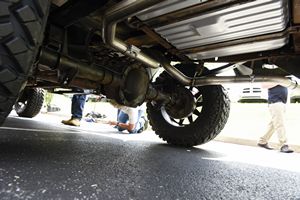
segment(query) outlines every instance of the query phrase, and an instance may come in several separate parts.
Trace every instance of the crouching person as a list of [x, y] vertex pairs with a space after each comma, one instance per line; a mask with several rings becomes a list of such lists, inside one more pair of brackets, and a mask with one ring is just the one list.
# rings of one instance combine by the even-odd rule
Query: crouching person
[[145, 114], [144, 110], [140, 107], [134, 108], [123, 106], [118, 104], [114, 101], [111, 101], [111, 104], [118, 109], [118, 112], [117, 121], [109, 121], [108, 123], [116, 128], [121, 132], [126, 130], [130, 133], [132, 134], [136, 133], [140, 133], [147, 129], [148, 125], [148, 121], [145, 115]]

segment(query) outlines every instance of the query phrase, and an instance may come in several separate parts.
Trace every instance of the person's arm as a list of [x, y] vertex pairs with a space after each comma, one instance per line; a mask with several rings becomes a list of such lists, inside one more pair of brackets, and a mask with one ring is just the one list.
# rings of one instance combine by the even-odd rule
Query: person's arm
[[129, 131], [133, 131], [135, 127], [135, 124], [127, 123], [129, 124], [125, 123], [122, 123], [114, 121], [109, 121], [109, 124], [113, 126], [119, 126], [121, 128], [125, 129]]

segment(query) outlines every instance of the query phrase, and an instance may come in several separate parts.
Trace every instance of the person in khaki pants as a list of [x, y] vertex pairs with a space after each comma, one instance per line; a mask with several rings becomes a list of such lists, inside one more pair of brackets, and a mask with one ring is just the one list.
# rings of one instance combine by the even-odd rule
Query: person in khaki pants
[[286, 87], [279, 85], [266, 84], [262, 86], [265, 88], [268, 88], [268, 96], [269, 110], [271, 115], [271, 119], [268, 125], [268, 127], [266, 133], [259, 139], [258, 146], [271, 150], [272, 149], [274, 149], [268, 145], [268, 142], [274, 132], [277, 132], [278, 140], [279, 138], [280, 148], [280, 152], [287, 153], [291, 153], [293, 152], [286, 143], [287, 143], [286, 132], [284, 121], [285, 109], [286, 111], [285, 105], [287, 102], [288, 91]]

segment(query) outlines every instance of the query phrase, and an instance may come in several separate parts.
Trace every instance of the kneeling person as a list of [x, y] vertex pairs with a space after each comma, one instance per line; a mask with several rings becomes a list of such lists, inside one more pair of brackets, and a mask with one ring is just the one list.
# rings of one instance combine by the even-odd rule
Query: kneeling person
[[119, 109], [118, 114], [117, 121], [109, 121], [108, 123], [111, 125], [115, 126], [119, 131], [123, 131], [126, 130], [130, 133], [140, 133], [147, 129], [148, 124], [148, 120], [146, 119], [144, 111], [139, 107], [135, 108], [128, 107], [119, 105], [112, 103], [115, 107]]

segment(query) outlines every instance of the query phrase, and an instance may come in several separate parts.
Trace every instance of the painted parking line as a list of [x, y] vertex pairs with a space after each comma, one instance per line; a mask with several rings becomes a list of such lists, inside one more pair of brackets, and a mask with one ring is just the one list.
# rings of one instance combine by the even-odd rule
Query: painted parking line
[[[26, 128], [22, 128], [6, 127], [0, 127], [0, 130], [8, 130], [21, 131], [36, 132], [41, 132], [54, 133], [58, 133], [58, 130], [41, 129], [36, 129]], [[74, 133], [74, 131], [68, 131], [60, 130], [59, 133]], [[75, 130], [79, 133], [89, 133], [81, 130]]]

